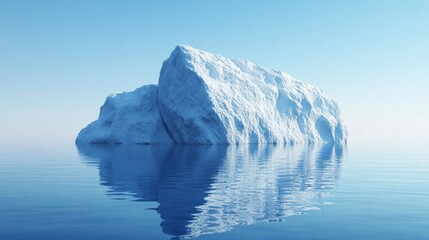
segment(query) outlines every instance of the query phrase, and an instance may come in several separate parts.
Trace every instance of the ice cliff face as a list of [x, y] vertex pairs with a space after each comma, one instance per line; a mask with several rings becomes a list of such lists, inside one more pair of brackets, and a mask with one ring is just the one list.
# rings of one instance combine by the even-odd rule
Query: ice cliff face
[[347, 133], [337, 104], [315, 86], [295, 79], [285, 73], [264, 68], [247, 61], [222, 57], [187, 46], [177, 46], [168, 59], [164, 62], [161, 70], [158, 88], [151, 86], [144, 91], [145, 87], [138, 89], [134, 92], [121, 94], [107, 99], [101, 110], [99, 119], [83, 129], [77, 138], [77, 142], [108, 143], [169, 143], [212, 144], [265, 143], [279, 143], [312, 142], [342, 143], [346, 141]]
[[112, 94], [106, 98], [105, 102], [101, 108], [98, 120], [94, 121], [81, 131], [76, 139], [76, 143], [138, 143], [142, 144], [155, 143], [173, 143], [167, 132], [160, 117], [157, 105], [157, 85], [147, 85], [130, 92]]
[[246, 61], [234, 59], [230, 59], [185, 46], [178, 46], [164, 63], [160, 74], [158, 94], [158, 100], [160, 112], [173, 140], [178, 143], [221, 144], [252, 143], [330, 142], [344, 142], [346, 138], [346, 132], [337, 104], [329, 98], [316, 86], [297, 80], [282, 72], [267, 69]]

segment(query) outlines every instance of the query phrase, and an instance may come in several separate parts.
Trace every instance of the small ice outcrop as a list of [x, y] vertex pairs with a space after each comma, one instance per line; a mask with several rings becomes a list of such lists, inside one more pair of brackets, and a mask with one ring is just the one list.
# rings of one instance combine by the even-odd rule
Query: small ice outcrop
[[136, 143], [140, 144], [159, 143], [173, 143], [166, 130], [160, 117], [157, 105], [157, 85], [147, 85], [130, 92], [112, 94], [106, 98], [106, 101], [100, 109], [99, 118], [80, 131], [75, 143]]

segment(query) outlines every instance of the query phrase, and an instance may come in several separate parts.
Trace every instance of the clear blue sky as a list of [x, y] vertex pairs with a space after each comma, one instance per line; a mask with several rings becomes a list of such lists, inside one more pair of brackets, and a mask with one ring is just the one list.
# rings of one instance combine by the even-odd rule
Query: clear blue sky
[[420, 142], [429, 140], [429, 1], [249, 1], [76, 1], [36, 1], [2, 0], [0, 4], [0, 84], [2, 92], [0, 96], [0, 142], [73, 141], [78, 131], [97, 117], [99, 108], [109, 93], [132, 90], [144, 84], [157, 82], [162, 62], [177, 44], [186, 44], [229, 57], [247, 59], [257, 64], [284, 71], [299, 79], [313, 83], [320, 87], [340, 104], [350, 131], [350, 142], [369, 141], [376, 143]]

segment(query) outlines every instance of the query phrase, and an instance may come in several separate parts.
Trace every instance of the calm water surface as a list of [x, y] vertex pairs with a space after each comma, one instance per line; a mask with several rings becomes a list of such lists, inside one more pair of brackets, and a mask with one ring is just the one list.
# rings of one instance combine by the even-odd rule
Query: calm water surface
[[429, 239], [429, 148], [353, 146], [315, 145], [275, 146], [271, 145], [221, 146], [194, 146], [86, 145], [77, 147], [73, 144], [59, 146], [0, 147], [0, 239], [272, 239]]

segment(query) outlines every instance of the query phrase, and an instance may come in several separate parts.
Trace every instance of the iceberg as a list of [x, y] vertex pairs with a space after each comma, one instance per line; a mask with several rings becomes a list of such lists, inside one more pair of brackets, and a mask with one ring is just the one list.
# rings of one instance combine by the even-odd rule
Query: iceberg
[[289, 144], [303, 142], [346, 143], [347, 131], [337, 103], [331, 99], [316, 86], [296, 79], [281, 71], [271, 70], [240, 59], [231, 59], [180, 44], [173, 51], [168, 59], [164, 61], [160, 74], [158, 86], [152, 85], [143, 87], [131, 92], [109, 96], [101, 109], [99, 119], [89, 125], [80, 132], [76, 143], [167, 143], [190, 144], [220, 144], [265, 143]]

